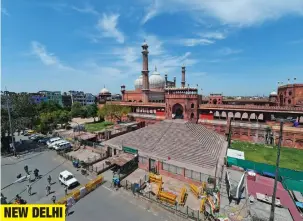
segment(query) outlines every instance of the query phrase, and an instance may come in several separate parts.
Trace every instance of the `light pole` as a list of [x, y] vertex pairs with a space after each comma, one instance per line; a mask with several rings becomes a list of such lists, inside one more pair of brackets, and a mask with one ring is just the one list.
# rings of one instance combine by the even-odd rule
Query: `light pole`
[[14, 143], [14, 135], [12, 129], [11, 119], [11, 115], [9, 105], [9, 97], [7, 89], [5, 87], [5, 93], [7, 93], [6, 100], [7, 109], [8, 113], [9, 123], [11, 138], [11, 147], [12, 147], [14, 152], [14, 156], [16, 156], [16, 151]]
[[275, 203], [276, 197], [277, 185], [279, 173], [279, 172], [280, 154], [282, 141], [283, 135], [283, 126], [285, 121], [288, 121], [284, 119], [278, 119], [278, 120], [280, 123], [280, 130], [279, 135], [278, 148], [277, 153], [276, 166], [275, 177], [273, 193], [272, 200], [271, 210], [270, 217], [269, 221], [274, 221]]

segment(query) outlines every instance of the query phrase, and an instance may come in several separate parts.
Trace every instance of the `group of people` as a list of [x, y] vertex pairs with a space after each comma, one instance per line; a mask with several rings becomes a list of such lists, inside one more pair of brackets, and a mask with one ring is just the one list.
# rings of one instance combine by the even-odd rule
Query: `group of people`
[[[49, 196], [51, 193], [52, 178], [50, 174], [47, 178], [46, 192], [46, 196]], [[39, 174], [39, 170], [37, 169], [36, 168], [33, 172], [35, 177], [34, 181], [35, 181], [40, 178]], [[32, 186], [33, 185], [29, 184], [27, 186], [27, 191], [30, 197], [32, 194]], [[30, 175], [30, 171], [28, 170], [28, 166], [26, 165], [25, 164], [24, 169], [26, 173], [26, 174]], [[54, 194], [51, 198], [51, 201], [54, 203], [56, 203], [56, 197]], [[65, 186], [64, 190], [66, 196], [68, 193], [68, 188]], [[29, 182], [31, 183], [32, 181], [29, 176]], [[16, 198], [17, 200], [17, 196], [19, 199], [19, 195], [17, 195]]]

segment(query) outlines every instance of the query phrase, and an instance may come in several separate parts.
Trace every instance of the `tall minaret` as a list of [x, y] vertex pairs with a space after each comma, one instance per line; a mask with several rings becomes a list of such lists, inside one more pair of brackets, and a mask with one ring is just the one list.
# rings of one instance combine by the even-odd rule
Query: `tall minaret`
[[185, 86], [185, 82], [186, 84], [185, 79], [185, 67], [183, 64], [182, 69], [182, 73], [181, 86], [183, 89]]
[[148, 50], [148, 46], [144, 39], [144, 42], [142, 46], [143, 65], [142, 73], [143, 81], [142, 89], [143, 95], [143, 99], [142, 99], [144, 103], [148, 103], [149, 99], [149, 78], [148, 61], [148, 55], [149, 51]]

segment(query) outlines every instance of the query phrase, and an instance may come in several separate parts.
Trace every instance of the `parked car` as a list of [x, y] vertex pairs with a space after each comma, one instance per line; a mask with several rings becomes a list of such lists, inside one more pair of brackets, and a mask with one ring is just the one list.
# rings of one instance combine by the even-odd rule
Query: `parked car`
[[39, 140], [44, 138], [46, 136], [40, 135], [37, 136], [32, 139], [34, 142], [38, 142]]
[[32, 134], [34, 135], [30, 135], [28, 138], [31, 140], [35, 139], [37, 137], [42, 135], [40, 134]]
[[58, 140], [47, 146], [51, 149], [54, 148], [56, 144], [57, 145], [58, 144], [68, 142], [65, 140], [62, 139]]
[[36, 131], [32, 130], [27, 130], [27, 132], [30, 136], [31, 135], [36, 133]]
[[54, 138], [50, 138], [47, 142], [47, 144], [48, 146], [57, 141], [63, 139], [59, 137], [52, 137]]
[[62, 172], [59, 175], [59, 183], [64, 185], [68, 187], [68, 188], [72, 188], [78, 186], [79, 184], [79, 183], [72, 173], [70, 173], [70, 172], [66, 170]]
[[43, 139], [39, 139], [38, 142], [40, 144], [46, 145], [47, 144], [47, 140], [48, 142], [50, 138], [41, 138]]
[[70, 149], [72, 146], [70, 142], [66, 141], [64, 142], [62, 142], [54, 145], [53, 148], [57, 151]]

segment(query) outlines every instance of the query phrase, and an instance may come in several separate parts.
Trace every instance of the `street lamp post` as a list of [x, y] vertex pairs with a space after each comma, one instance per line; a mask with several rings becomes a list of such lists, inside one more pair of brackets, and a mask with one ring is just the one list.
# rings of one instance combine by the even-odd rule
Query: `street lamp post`
[[7, 94], [6, 95], [6, 102], [8, 114], [9, 121], [9, 125], [11, 137], [11, 148], [12, 148], [14, 152], [14, 156], [16, 156], [16, 150], [14, 142], [14, 136], [12, 128], [11, 117], [10, 109], [9, 104], [9, 97], [7, 89], [5, 88]]
[[279, 173], [279, 172], [280, 154], [282, 141], [283, 135], [283, 131], [284, 119], [280, 119], [280, 130], [279, 135], [278, 148], [277, 153], [276, 166], [275, 177], [273, 193], [272, 200], [271, 210], [270, 217], [269, 221], [274, 221], [275, 203], [276, 197], [277, 185]]

